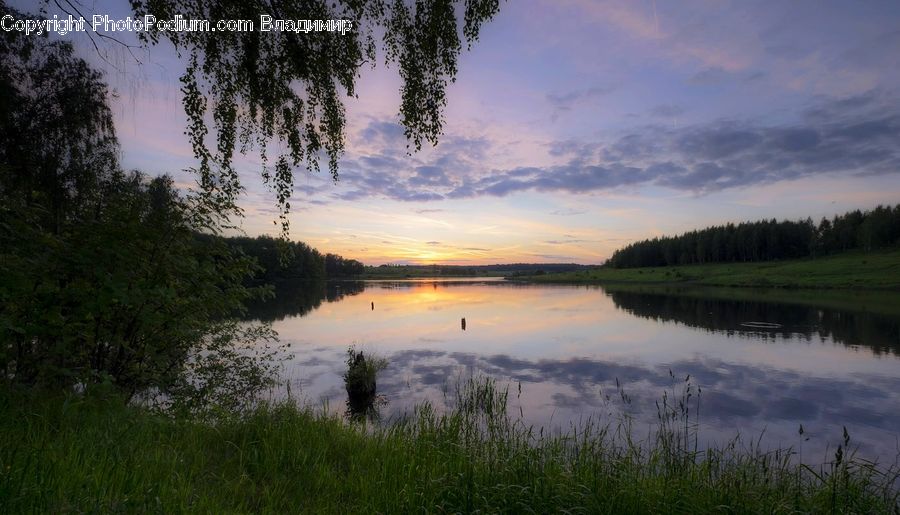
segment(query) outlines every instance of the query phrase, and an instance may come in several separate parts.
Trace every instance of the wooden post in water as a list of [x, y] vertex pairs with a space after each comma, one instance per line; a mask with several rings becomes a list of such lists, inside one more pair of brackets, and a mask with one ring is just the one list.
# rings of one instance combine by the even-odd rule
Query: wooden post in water
[[374, 310], [374, 302], [371, 302], [371, 310]]
[[464, 332], [466, 329], [466, 320], [464, 316], [461, 320], [461, 328]]

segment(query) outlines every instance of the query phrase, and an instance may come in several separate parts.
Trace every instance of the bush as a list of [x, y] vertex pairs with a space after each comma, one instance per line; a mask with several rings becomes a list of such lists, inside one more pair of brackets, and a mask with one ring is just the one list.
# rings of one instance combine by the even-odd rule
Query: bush
[[[102, 383], [112, 384], [130, 397], [140, 393], [180, 393], [194, 405], [199, 398], [210, 400], [228, 389], [257, 390], [273, 375], [262, 368], [248, 367], [247, 354], [238, 349], [245, 343], [273, 337], [266, 327], [248, 327], [228, 321], [228, 317], [241, 310], [245, 301], [263, 293], [243, 286], [244, 279], [256, 268], [251, 260], [231, 252], [224, 244], [197, 240], [189, 203], [179, 198], [167, 177], [149, 180], [135, 172], [129, 175], [117, 174], [107, 180], [90, 217], [80, 217], [63, 225], [61, 232], [48, 231], [40, 221], [41, 209], [20, 205], [0, 210], [0, 257], [3, 280], [0, 284], [0, 368], [8, 382], [44, 387], [68, 389]], [[226, 361], [233, 372], [244, 375], [244, 381], [224, 377]]]
[[[54, 390], [82, 390], [106, 384], [122, 392], [126, 398], [164, 399], [169, 408], [182, 403], [187, 410], [217, 402], [233, 408], [270, 382], [274, 370], [267, 351], [257, 352], [245, 344], [274, 337], [266, 326], [252, 327], [229, 321], [247, 300], [264, 293], [244, 286], [246, 278], [256, 270], [255, 262], [216, 239], [198, 237], [199, 232], [214, 232], [221, 224], [209, 205], [179, 196], [170, 177], [149, 178], [137, 172], [123, 173], [117, 160], [118, 148], [102, 76], [74, 54], [71, 44], [9, 31], [0, 37], [0, 382]], [[0, 14], [22, 17], [0, 1]]]

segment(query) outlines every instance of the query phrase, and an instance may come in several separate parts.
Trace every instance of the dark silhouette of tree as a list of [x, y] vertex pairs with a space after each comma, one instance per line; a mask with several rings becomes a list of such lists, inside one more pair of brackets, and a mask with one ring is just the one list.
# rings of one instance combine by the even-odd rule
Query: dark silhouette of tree
[[365, 269], [364, 265], [359, 261], [352, 259], [346, 259], [338, 255], [328, 253], [325, 257], [325, 267], [326, 273], [329, 278], [355, 276], [361, 275]]
[[[698, 297], [652, 290], [638, 291], [612, 286], [606, 291], [617, 307], [633, 315], [661, 322], [676, 322], [692, 327], [733, 335], [752, 333], [756, 338], [775, 341], [777, 336], [784, 339], [803, 337], [810, 341], [815, 340], [823, 341], [827, 338], [848, 346], [868, 348], [875, 354], [889, 354], [900, 355], [900, 341], [895, 337], [900, 331], [900, 321], [894, 317], [872, 313], [864, 309], [853, 311], [785, 303]], [[756, 328], [741, 325], [749, 322], [766, 322], [775, 324], [771, 327]]]
[[856, 210], [830, 219], [824, 219], [816, 226], [811, 219], [779, 222], [775, 219], [711, 227], [686, 233], [679, 236], [655, 238], [634, 243], [616, 251], [608, 262], [612, 267], [621, 268], [680, 265], [723, 262], [750, 262], [815, 257], [854, 249], [871, 250], [897, 246], [900, 242], [900, 205], [895, 207], [879, 206], [871, 211], [863, 212]]
[[197, 238], [207, 242], [218, 241], [225, 244], [235, 251], [254, 259], [259, 268], [248, 284], [256, 285], [292, 281], [295, 285], [298, 280], [319, 280], [357, 276], [363, 273], [365, 268], [361, 262], [330, 253], [323, 255], [317, 250], [302, 242], [270, 237], [266, 235], [255, 237], [240, 236], [236, 237], [225, 237], [208, 234], [198, 234]]
[[324, 302], [337, 302], [348, 296], [358, 295], [365, 290], [365, 284], [361, 281], [319, 281], [286, 279], [273, 281], [273, 296], [262, 301], [248, 303], [246, 312], [241, 314], [241, 318], [247, 320], [256, 320], [267, 322], [282, 320], [287, 317], [303, 316], [316, 309]]
[[[70, 46], [45, 37], [0, 31], [0, 256], [0, 382], [54, 389], [88, 388], [106, 383], [129, 396], [156, 392], [190, 410], [216, 403], [229, 408], [252, 400], [247, 394], [257, 391], [274, 378], [274, 369], [252, 348], [240, 349], [245, 343], [263, 344], [271, 335], [265, 326], [241, 324], [231, 318], [259, 292], [244, 285], [257, 267], [251, 258], [234, 252], [221, 241], [198, 239], [197, 233], [210, 230], [207, 217], [197, 211], [197, 204], [180, 196], [169, 177], [150, 179], [137, 172], [123, 173], [116, 159], [118, 150], [102, 77], [74, 55]], [[0, 16], [13, 12], [0, 3]]]
[[260, 266], [261, 270], [253, 279], [258, 282], [269, 283], [287, 280], [321, 280], [326, 278], [325, 269], [325, 259], [320, 252], [304, 243], [273, 238], [268, 235], [258, 237], [233, 237], [224, 239], [228, 245], [255, 259]]
[[[68, 43], [35, 36], [28, 37], [16, 32], [3, 31], [0, 35], [0, 118], [0, 161], [5, 169], [0, 192], [4, 197], [27, 206], [41, 205], [45, 210], [42, 216], [47, 228], [58, 232], [66, 219], [81, 216], [80, 210], [95, 201], [103, 184], [118, 167], [118, 149], [111, 112], [107, 104], [107, 87], [99, 73], [91, 69], [84, 60], [75, 57], [73, 47]], [[0, 3], [0, 13], [22, 18], [22, 14]]]

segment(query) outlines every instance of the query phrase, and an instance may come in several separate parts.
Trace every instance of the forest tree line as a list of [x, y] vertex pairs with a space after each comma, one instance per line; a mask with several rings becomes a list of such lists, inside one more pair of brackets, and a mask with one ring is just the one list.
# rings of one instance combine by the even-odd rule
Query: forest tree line
[[626, 268], [732, 262], [749, 262], [816, 257], [857, 249], [866, 251], [894, 247], [900, 243], [900, 205], [893, 207], [880, 205], [871, 211], [855, 210], [830, 219], [824, 218], [816, 225], [811, 219], [796, 221], [768, 220], [721, 225], [693, 231], [674, 237], [669, 236], [636, 242], [616, 251], [607, 264], [616, 268]]
[[513, 276], [542, 275], [546, 273], [559, 273], [576, 271], [588, 268], [588, 266], [572, 263], [512, 263], [508, 264], [474, 265], [436, 265], [385, 264], [366, 267], [365, 271], [368, 276], [381, 277], [436, 277], [440, 276], [457, 277], [492, 276]]
[[[222, 238], [231, 247], [254, 259], [260, 268], [253, 278], [253, 282], [269, 284], [274, 282], [288, 280], [318, 280], [358, 276], [363, 273], [365, 267], [359, 260], [345, 258], [336, 254], [320, 252], [306, 243], [263, 235], [255, 237], [240, 236]], [[200, 238], [210, 239], [219, 237], [204, 235]]]

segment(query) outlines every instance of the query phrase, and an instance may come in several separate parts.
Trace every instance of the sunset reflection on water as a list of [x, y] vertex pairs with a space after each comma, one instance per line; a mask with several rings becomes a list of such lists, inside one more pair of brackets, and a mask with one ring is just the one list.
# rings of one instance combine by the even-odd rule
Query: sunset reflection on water
[[[680, 380], [689, 375], [702, 389], [702, 434], [709, 440], [724, 440], [738, 433], [756, 435], [764, 431], [767, 444], [784, 446], [798, 443], [797, 427], [802, 423], [812, 437], [806, 448], [824, 450], [827, 443], [839, 441], [845, 424], [864, 453], [896, 455], [900, 410], [900, 322], [890, 314], [824, 309], [815, 306], [662, 293], [605, 290], [596, 286], [528, 285], [496, 280], [416, 280], [412, 281], [375, 281], [330, 286], [336, 293], [303, 316], [286, 315], [273, 325], [293, 351], [284, 374], [307, 403], [327, 402], [337, 412], [346, 397], [341, 380], [346, 349], [351, 345], [385, 356], [391, 363], [378, 379], [379, 392], [387, 397], [387, 418], [410, 410], [415, 404], [427, 400], [443, 409], [456, 381], [474, 374], [487, 374], [523, 392], [511, 400], [510, 413], [524, 415], [526, 423], [562, 429], [591, 415], [615, 422], [625, 412], [645, 426], [656, 418], [655, 401], [674, 386], [669, 370]], [[611, 395], [618, 379], [633, 402], [625, 407]], [[744, 322], [767, 322], [773, 329], [745, 328]]]

